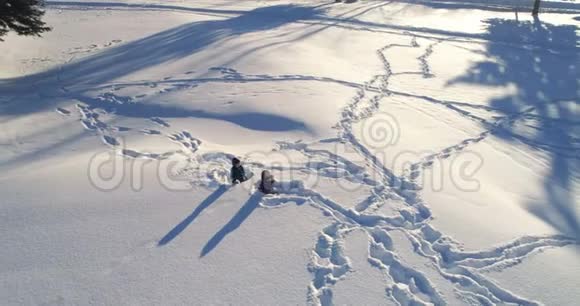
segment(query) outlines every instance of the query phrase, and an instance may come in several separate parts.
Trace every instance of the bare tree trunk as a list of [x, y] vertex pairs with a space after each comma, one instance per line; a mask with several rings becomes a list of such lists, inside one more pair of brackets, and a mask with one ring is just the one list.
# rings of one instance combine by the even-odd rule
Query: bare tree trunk
[[533, 12], [532, 10], [532, 15], [537, 16], [539, 14], [540, 4], [541, 0], [535, 0], [534, 5]]

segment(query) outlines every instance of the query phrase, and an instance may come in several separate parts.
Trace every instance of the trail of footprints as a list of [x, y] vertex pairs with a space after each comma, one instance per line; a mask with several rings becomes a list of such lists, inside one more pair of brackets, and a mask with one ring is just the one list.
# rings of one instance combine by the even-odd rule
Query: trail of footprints
[[309, 301], [313, 303], [319, 302], [323, 305], [330, 305], [332, 302], [332, 291], [330, 287], [347, 274], [351, 269], [349, 258], [345, 257], [342, 243], [345, 233], [350, 229], [339, 222], [336, 222], [322, 230], [318, 237], [318, 240], [314, 249], [312, 260], [308, 268], [310, 272], [314, 275], [314, 279], [309, 286]]
[[528, 114], [534, 111], [534, 107], [530, 107], [523, 111], [512, 115], [499, 118], [497, 121], [491, 124], [489, 129], [474, 137], [465, 139], [454, 145], [447, 147], [440, 151], [429, 155], [425, 157], [420, 161], [415, 163], [410, 166], [411, 173], [410, 174], [410, 179], [414, 180], [420, 175], [421, 171], [427, 168], [432, 167], [436, 159], [442, 160], [450, 157], [455, 154], [460, 153], [469, 147], [470, 145], [478, 143], [485, 139], [490, 135], [507, 125], [511, 125], [517, 120], [524, 117]]
[[[499, 247], [488, 250], [469, 252], [459, 251], [458, 244], [429, 225], [430, 211], [410, 184], [405, 184], [406, 177], [397, 178], [393, 173], [381, 166], [356, 138], [352, 132], [352, 123], [371, 116], [377, 111], [380, 100], [389, 96], [388, 81], [394, 75], [383, 51], [395, 47], [418, 47], [415, 37], [409, 45], [388, 45], [378, 50], [377, 54], [384, 66], [384, 73], [373, 77], [356, 94], [350, 104], [345, 107], [341, 120], [337, 126], [339, 130], [339, 141], [351, 145], [373, 166], [384, 171], [380, 182], [364, 179], [364, 170], [346, 166], [348, 162], [342, 161], [328, 152], [309, 149], [307, 145], [301, 143], [297, 145], [283, 144], [282, 149], [299, 151], [310, 158], [327, 158], [329, 165], [337, 165], [345, 170], [346, 176], [373, 187], [371, 195], [352, 209], [345, 208], [313, 190], [303, 189], [286, 192], [274, 197], [266, 197], [262, 202], [266, 208], [291, 202], [299, 204], [306, 202], [323, 210], [325, 214], [333, 217], [336, 221], [320, 233], [309, 268], [314, 277], [309, 287], [308, 301], [315, 305], [332, 305], [333, 285], [348, 275], [352, 268], [349, 259], [344, 256], [343, 247], [344, 237], [355, 228], [366, 230], [369, 238], [369, 263], [384, 271], [387, 278], [385, 289], [386, 296], [400, 305], [445, 305], [449, 303], [424, 274], [406, 265], [398, 256], [389, 233], [394, 230], [403, 231], [413, 245], [416, 253], [432, 263], [442, 277], [454, 285], [457, 296], [467, 303], [487, 305], [509, 303], [521, 305], [535, 305], [536, 303], [511, 293], [483, 276], [482, 272], [492, 269], [502, 269], [517, 264], [532, 254], [545, 248], [565, 246], [576, 242], [563, 236], [540, 237], [524, 237]], [[479, 142], [505, 124], [510, 124], [532, 110], [527, 110], [522, 113], [500, 119], [488, 130], [475, 137], [467, 139], [438, 153], [426, 157], [424, 161], [414, 164], [413, 168], [428, 167], [434, 158], [446, 158], [464, 149], [471, 144]], [[388, 198], [397, 198], [408, 206], [399, 210], [400, 216], [385, 217], [372, 212]], [[425, 54], [418, 58], [425, 78], [434, 76], [429, 67], [427, 60], [432, 53], [435, 43], [427, 48]], [[380, 88], [380, 93], [367, 96], [371, 87]], [[306, 165], [320, 171], [320, 163]]]
[[[339, 136], [334, 142], [348, 145], [366, 160], [368, 167], [380, 174], [378, 178], [369, 174], [369, 170], [327, 150], [312, 149], [309, 144], [280, 142], [277, 150], [294, 150], [304, 155], [310, 162], [293, 168], [277, 166], [276, 170], [315, 173], [331, 179], [339, 178], [371, 187], [370, 195], [352, 208], [348, 209], [299, 181], [281, 182], [281, 194], [265, 196], [260, 204], [264, 208], [271, 209], [294, 203], [298, 205], [309, 204], [319, 209], [335, 221], [319, 233], [308, 268], [314, 277], [308, 286], [308, 302], [314, 305], [333, 305], [333, 286], [349, 275], [353, 268], [349, 258], [344, 255], [344, 238], [354, 230], [362, 230], [368, 235], [368, 263], [385, 273], [385, 297], [400, 305], [445, 305], [450, 303], [426, 275], [405, 263], [399, 256], [391, 236], [392, 231], [401, 231], [414, 247], [414, 252], [432, 264], [442, 278], [454, 286], [456, 295], [466, 302], [486, 305], [510, 303], [522, 305], [533, 305], [537, 303], [515, 295], [484, 277], [482, 273], [491, 270], [500, 270], [519, 263], [530, 255], [543, 249], [574, 244], [574, 240], [561, 236], [539, 237], [524, 237], [492, 249], [468, 252], [460, 250], [459, 244], [430, 226], [431, 211], [420, 197], [413, 180], [437, 158], [445, 159], [484, 139], [498, 129], [530, 113], [532, 109], [497, 120], [487, 131], [430, 155], [412, 165], [410, 177], [398, 177], [378, 162], [352, 132], [354, 123], [377, 114], [381, 101], [394, 93], [389, 88], [389, 80], [395, 75], [385, 53], [391, 48], [420, 48], [414, 35], [409, 44], [389, 44], [377, 50], [376, 54], [383, 66], [383, 71], [373, 77], [361, 87], [343, 111], [337, 126]], [[196, 158], [190, 168], [183, 169], [183, 173], [196, 178], [195, 182], [215, 182], [221, 184], [227, 182], [229, 162], [233, 156], [225, 153], [198, 153], [202, 142], [187, 131], [165, 134], [159, 130], [144, 128], [138, 131], [144, 135], [165, 137], [181, 146], [182, 150], [159, 153], [148, 153], [122, 148], [121, 154], [128, 158], [165, 159], [180, 151]], [[114, 148], [122, 146], [115, 134], [132, 129], [110, 126], [103, 118], [108, 112], [79, 103], [76, 107], [80, 115], [80, 122], [86, 130], [96, 132], [107, 146]], [[211, 69], [222, 74], [225, 80], [245, 80], [249, 78], [314, 80], [336, 82], [332, 79], [298, 76], [246, 76], [231, 68], [218, 67]], [[428, 62], [438, 41], [426, 47], [424, 54], [416, 58], [424, 78], [434, 77]], [[402, 204], [395, 215], [385, 216], [377, 212], [389, 200]], [[445, 106], [472, 120], [480, 120], [457, 106], [431, 98], [430, 102]], [[98, 97], [108, 103], [133, 103], [133, 98], [123, 98], [110, 93]], [[148, 120], [163, 129], [169, 128], [170, 124], [161, 118], [153, 117]], [[247, 161], [250, 169], [269, 168], [258, 162]], [[70, 117], [72, 112], [64, 108], [56, 108], [59, 114]], [[203, 164], [216, 164], [210, 171], [199, 166]], [[194, 81], [189, 81], [182, 86], [197, 86]]]
[[[80, 116], [79, 120], [85, 130], [97, 133], [104, 144], [112, 148], [118, 149], [120, 154], [128, 158], [138, 159], [139, 158], [160, 160], [168, 158], [181, 150], [160, 153], [142, 152], [125, 148], [123, 144], [116, 135], [121, 132], [127, 132], [133, 130], [130, 128], [110, 125], [101, 117], [111, 115], [107, 110], [97, 107], [92, 107], [82, 103], [77, 103], [76, 106]], [[166, 135], [168, 139], [181, 145], [190, 154], [195, 153], [201, 144], [201, 140], [194, 138], [188, 131], [184, 131]], [[106, 100], [107, 102], [121, 104], [128, 103], [132, 103], [132, 99], [119, 97], [113, 94], [104, 94], [99, 96], [99, 100]], [[161, 131], [153, 129], [145, 128], [138, 131], [142, 134], [147, 135], [164, 135]], [[160, 118], [152, 117], [150, 121], [162, 127], [166, 128], [171, 126], [167, 122]], [[57, 107], [56, 112], [67, 117], [71, 116], [72, 112], [62, 107]]]
[[432, 73], [428, 60], [428, 59], [433, 53], [434, 46], [441, 42], [439, 40], [438, 42], [431, 44], [425, 49], [425, 53], [417, 58], [419, 61], [422, 72], [423, 78], [432, 78], [436, 76]]
[[81, 54], [89, 53], [104, 49], [120, 43], [122, 42], [122, 40], [116, 39], [115, 39], [101, 45], [94, 44], [88, 45], [90, 46], [77, 47], [69, 49], [66, 53], [70, 55], [74, 55]]

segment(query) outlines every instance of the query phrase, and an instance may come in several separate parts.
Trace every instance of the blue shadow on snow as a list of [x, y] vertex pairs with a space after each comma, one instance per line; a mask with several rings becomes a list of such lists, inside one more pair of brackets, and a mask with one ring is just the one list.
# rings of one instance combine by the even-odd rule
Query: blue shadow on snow
[[[0, 79], [0, 90], [3, 94], [15, 96], [15, 103], [11, 103], [0, 108], [0, 114], [19, 114], [35, 112], [51, 107], [58, 102], [59, 98], [69, 96], [78, 96], [96, 87], [121, 78], [141, 70], [178, 60], [212, 47], [215, 43], [224, 41], [248, 33], [270, 30], [300, 20], [308, 20], [323, 13], [320, 8], [287, 4], [256, 8], [229, 19], [194, 22], [166, 30], [141, 39], [126, 43], [69, 63], [61, 66], [54, 67], [45, 71], [21, 77], [6, 79]], [[29, 97], [31, 93], [31, 87], [47, 98], [41, 100]], [[62, 88], [66, 88], [67, 94], [63, 95]]]
[[203, 248], [201, 252], [200, 257], [204, 257], [217, 247], [218, 244], [229, 234], [238, 228], [251, 214], [259, 205], [261, 199], [263, 195], [261, 192], [257, 192], [252, 194], [245, 204], [244, 204], [232, 219], [217, 232], [206, 244]]
[[[513, 116], [524, 123], [519, 125], [511, 123], [501, 127], [493, 134], [505, 141], [526, 145], [531, 149], [548, 153], [549, 169], [544, 178], [546, 201], [533, 201], [527, 204], [528, 211], [566, 235], [580, 240], [580, 213], [577, 209], [573, 182], [577, 179], [580, 168], [580, 119], [576, 110], [580, 97], [580, 55], [576, 33], [577, 27], [573, 25], [555, 25], [541, 22], [537, 17], [534, 21], [521, 21], [497, 18], [486, 20], [487, 32], [485, 36], [489, 41], [486, 48], [486, 55], [493, 60], [486, 60], [474, 64], [466, 74], [449, 83], [467, 83], [491, 86], [515, 86], [517, 90], [513, 93], [492, 99], [490, 105], [504, 116]], [[504, 43], [508, 38], [511, 44]]]
[[187, 228], [201, 213], [201, 212], [207, 208], [223, 195], [228, 189], [226, 186], [221, 186], [207, 197], [204, 201], [199, 204], [193, 212], [177, 225], [170, 231], [158, 242], [158, 246], [164, 246], [170, 242]]
[[251, 112], [227, 114], [214, 113], [200, 110], [196, 110], [175, 106], [165, 106], [160, 104], [142, 103], [129, 103], [119, 104], [85, 96], [76, 96], [75, 99], [85, 103], [92, 109], [102, 109], [109, 113], [113, 113], [124, 117], [141, 118], [149, 118], [153, 117], [168, 118], [188, 118], [186, 117], [220, 120], [229, 122], [251, 130], [268, 131], [278, 132], [282, 131], [299, 130], [310, 132], [312, 131], [302, 122], [286, 117], [274, 114]]

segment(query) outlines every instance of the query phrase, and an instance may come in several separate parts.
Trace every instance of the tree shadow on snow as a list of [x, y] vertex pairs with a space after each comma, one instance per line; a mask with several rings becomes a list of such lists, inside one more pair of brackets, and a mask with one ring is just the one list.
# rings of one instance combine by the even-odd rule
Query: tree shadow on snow
[[[504, 0], [447, 0], [443, 1], [433, 0], [402, 0], [405, 2], [422, 5], [434, 8], [443, 9], [477, 9], [492, 10], [505, 11], [509, 9], [517, 8], [523, 11], [528, 10], [530, 13], [535, 1], [530, 0], [512, 0], [508, 1]], [[577, 12], [580, 8], [580, 5], [571, 1], [570, 2], [554, 1], [542, 1], [542, 10], [564, 10]]]
[[220, 186], [203, 201], [197, 206], [193, 212], [182, 221], [178, 224], [170, 231], [158, 242], [158, 246], [164, 246], [170, 242], [187, 228], [203, 211], [211, 205], [223, 195], [227, 190], [227, 186]]
[[[57, 100], [49, 97], [62, 97], [64, 88], [69, 95], [76, 96], [81, 95], [95, 87], [144, 69], [156, 66], [183, 58], [212, 47], [213, 44], [247, 33], [270, 30], [301, 19], [310, 19], [322, 12], [319, 8], [294, 5], [277, 5], [264, 7], [245, 12], [238, 16], [223, 20], [214, 20], [189, 23], [131, 42], [112, 48], [76, 61], [35, 74], [17, 78], [0, 80], [0, 92], [6, 95], [21, 95], [28, 98], [3, 106], [0, 110], [0, 114], [9, 115], [25, 114], [43, 110], [55, 104]], [[41, 92], [47, 99], [30, 98], [31, 91], [36, 92]]]
[[206, 244], [203, 248], [201, 252], [200, 257], [204, 257], [217, 247], [218, 244], [229, 234], [238, 228], [251, 214], [259, 205], [261, 198], [262, 200], [263, 193], [257, 192], [252, 194], [245, 204], [244, 204], [232, 219], [217, 232]]
[[[0, 101], [0, 124], [6, 124], [16, 116], [36, 113], [53, 108], [65, 101], [78, 100], [87, 104], [89, 108], [104, 108], [129, 117], [157, 117], [174, 118], [197, 117], [228, 121], [249, 129], [273, 131], [300, 130], [310, 132], [303, 122], [299, 122], [286, 117], [257, 112], [230, 114], [220, 114], [188, 109], [183, 107], [149, 103], [131, 103], [113, 105], [90, 97], [88, 93], [126, 76], [145, 69], [181, 59], [206, 49], [212, 48], [215, 44], [249, 33], [270, 30], [303, 19], [309, 19], [322, 13], [321, 8], [293, 5], [276, 5], [267, 7], [262, 7], [249, 11], [232, 11], [226, 13], [240, 13], [240, 15], [225, 19], [189, 23], [160, 32], [150, 36], [110, 48], [98, 53], [38, 73], [16, 78], [0, 79], [0, 95], [4, 101]], [[34, 156], [59, 148], [79, 138], [82, 132], [53, 144], [48, 148], [42, 148], [28, 154]], [[23, 158], [16, 157], [1, 164], [12, 164]]]
[[244, 13], [244, 11], [238, 10], [226, 10], [211, 8], [200, 8], [172, 5], [160, 4], [134, 3], [112, 2], [94, 2], [62, 1], [47, 1], [46, 5], [49, 7], [56, 7], [59, 9], [66, 9], [72, 7], [81, 7], [85, 10], [96, 9], [108, 9], [106, 10], [115, 9], [127, 9], [148, 10], [171, 11], [191, 12], [194, 13], [215, 15], [218, 14], [235, 15]]
[[[494, 134], [507, 141], [516, 142], [547, 153], [550, 160], [550, 170], [543, 181], [548, 202], [528, 202], [528, 210], [564, 234], [580, 240], [580, 225], [577, 199], [574, 198], [574, 184], [578, 182], [580, 166], [580, 118], [577, 110], [580, 99], [579, 74], [580, 64], [576, 33], [576, 26], [568, 25], [558, 26], [541, 22], [536, 18], [534, 22], [499, 19], [491, 19], [487, 22], [487, 37], [490, 41], [487, 46], [487, 55], [495, 60], [476, 63], [466, 74], [450, 83], [472, 83], [493, 86], [516, 86], [515, 94], [497, 98], [491, 101], [491, 106], [507, 116], [517, 116], [516, 121], [501, 128]], [[496, 43], [507, 39], [511, 40], [512, 44]], [[523, 51], [521, 45], [527, 45]]]
[[249, 112], [229, 114], [214, 113], [201, 110], [194, 110], [186, 108], [174, 106], [165, 106], [160, 104], [144, 103], [127, 103], [119, 104], [86, 96], [77, 96], [76, 99], [86, 104], [91, 108], [101, 109], [109, 113], [113, 113], [124, 117], [139, 118], [149, 118], [153, 117], [170, 118], [185, 118], [189, 117], [196, 118], [215, 119], [229, 122], [248, 129], [263, 131], [278, 131], [301, 130], [308, 132], [312, 131], [304, 123], [286, 117], [273, 114], [254, 112]]

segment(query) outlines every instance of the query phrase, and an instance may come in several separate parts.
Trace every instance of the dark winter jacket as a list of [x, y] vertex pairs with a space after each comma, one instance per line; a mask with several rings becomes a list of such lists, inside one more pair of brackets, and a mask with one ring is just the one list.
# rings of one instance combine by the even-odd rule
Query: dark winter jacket
[[231, 178], [233, 183], [239, 183], [243, 182], [247, 180], [243, 166], [239, 165], [241, 166], [233, 166], [231, 169]]
[[266, 170], [262, 172], [262, 179], [259, 186], [259, 190], [264, 193], [267, 194], [276, 193], [274, 186], [275, 180], [268, 170]]

